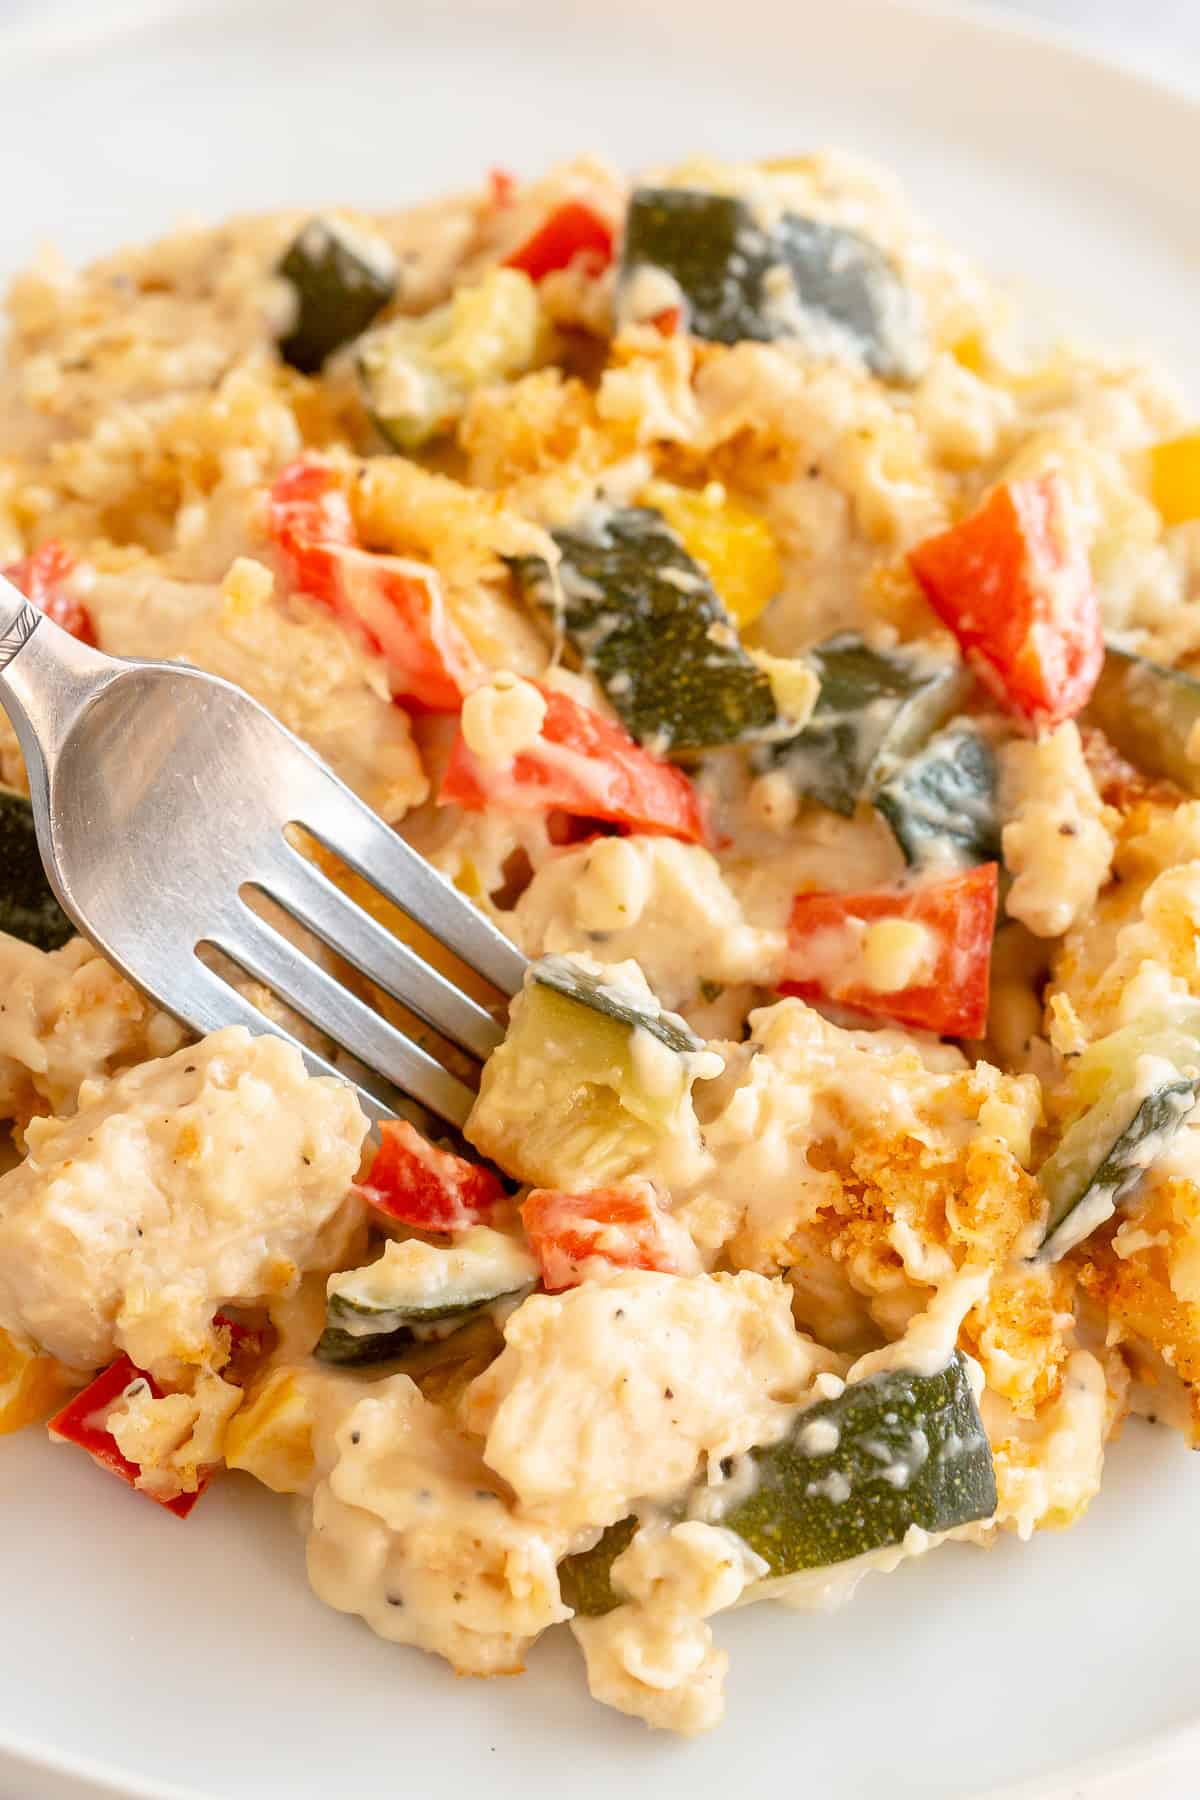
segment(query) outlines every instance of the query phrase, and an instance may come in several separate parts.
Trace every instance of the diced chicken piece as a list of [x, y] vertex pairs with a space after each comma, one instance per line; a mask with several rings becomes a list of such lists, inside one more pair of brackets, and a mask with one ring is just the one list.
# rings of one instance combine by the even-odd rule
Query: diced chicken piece
[[59, 1114], [72, 1110], [81, 1084], [145, 1059], [169, 1054], [183, 1041], [183, 1028], [140, 996], [86, 941], [77, 937], [55, 952], [45, 952], [0, 932], [0, 1117], [25, 1122], [31, 1115], [48, 1110]]
[[443, 1655], [461, 1674], [489, 1675], [519, 1671], [527, 1646], [543, 1629], [570, 1616], [560, 1597], [556, 1566], [568, 1543], [565, 1532], [515, 1518], [503, 1488], [470, 1441], [401, 1374], [381, 1382], [347, 1411], [335, 1435], [336, 1461], [315, 1492], [308, 1548], [308, 1574], [317, 1596], [338, 1610], [359, 1615], [379, 1636]]
[[351, 1088], [333, 1079], [309, 1077], [297, 1052], [281, 1040], [231, 1027], [159, 1061], [139, 1065], [109, 1081], [85, 1082], [73, 1118], [33, 1120], [27, 1128], [27, 1159], [0, 1180], [0, 1326], [27, 1335], [66, 1363], [95, 1369], [123, 1349], [139, 1367], [166, 1380], [218, 1354], [212, 1315], [224, 1304], [264, 1300], [293, 1288], [306, 1268], [335, 1266], [339, 1239], [356, 1219], [361, 1202], [350, 1192], [368, 1125]]
[[751, 1576], [764, 1571], [766, 1566], [731, 1533], [698, 1521], [688, 1521], [663, 1529], [642, 1529], [613, 1565], [613, 1582], [630, 1600], [603, 1617], [575, 1619], [571, 1628], [585, 1655], [592, 1697], [658, 1727], [691, 1734], [714, 1726], [723, 1714], [722, 1685], [728, 1657], [715, 1649], [705, 1618], [736, 1603]]
[[786, 1429], [790, 1408], [835, 1359], [795, 1331], [787, 1288], [755, 1274], [682, 1276], [635, 1270], [552, 1295], [533, 1295], [510, 1317], [505, 1330], [506, 1349], [463, 1397], [467, 1427], [486, 1436], [485, 1461], [512, 1486], [526, 1515], [553, 1519], [571, 1527], [608, 1524], [626, 1515], [633, 1499], [672, 1498], [690, 1482], [706, 1459], [715, 1462], [776, 1438]]

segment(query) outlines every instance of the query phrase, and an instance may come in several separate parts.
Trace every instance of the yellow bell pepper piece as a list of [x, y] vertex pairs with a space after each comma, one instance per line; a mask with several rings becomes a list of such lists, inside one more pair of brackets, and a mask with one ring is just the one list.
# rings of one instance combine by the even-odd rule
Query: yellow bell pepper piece
[[972, 332], [961, 338], [951, 346], [951, 353], [960, 366], [977, 376], [982, 375], [989, 361], [982, 337], [978, 332]]
[[273, 1371], [259, 1389], [230, 1420], [225, 1441], [225, 1461], [228, 1468], [243, 1470], [274, 1491], [281, 1493], [302, 1493], [309, 1481], [313, 1470], [312, 1415], [310, 1400], [294, 1371], [285, 1368]]
[[1200, 518], [1200, 429], [1153, 446], [1149, 454], [1150, 490], [1151, 496], [1165, 524], [1171, 526]]
[[0, 1435], [12, 1433], [47, 1417], [61, 1405], [71, 1384], [67, 1371], [54, 1358], [24, 1347], [7, 1333], [0, 1329]]
[[639, 497], [642, 503], [659, 511], [683, 543], [685, 550], [706, 570], [718, 594], [737, 626], [746, 627], [760, 616], [781, 585], [782, 573], [778, 547], [767, 522], [759, 515], [727, 495], [721, 483], [711, 483], [702, 490], [685, 489], [664, 481], [652, 482]]

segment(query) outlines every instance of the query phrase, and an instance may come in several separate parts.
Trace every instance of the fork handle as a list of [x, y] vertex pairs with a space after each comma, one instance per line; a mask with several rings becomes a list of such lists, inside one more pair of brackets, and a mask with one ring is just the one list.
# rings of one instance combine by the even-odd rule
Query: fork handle
[[38, 623], [41, 616], [37, 611], [12, 584], [5, 579], [0, 578], [0, 676], [28, 641]]
[[18, 737], [32, 789], [43, 786], [61, 744], [79, 714], [120, 670], [117, 661], [80, 642], [28, 602], [13, 584], [0, 575], [0, 705], [7, 712]]

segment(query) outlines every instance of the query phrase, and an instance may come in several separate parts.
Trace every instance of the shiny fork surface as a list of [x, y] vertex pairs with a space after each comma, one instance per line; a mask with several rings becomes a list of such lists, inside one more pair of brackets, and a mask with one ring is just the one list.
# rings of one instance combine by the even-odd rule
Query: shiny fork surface
[[[235, 1023], [290, 1038], [197, 955], [200, 946], [213, 946], [389, 1085], [354, 1083], [371, 1118], [394, 1117], [394, 1088], [453, 1124], [462, 1125], [473, 1098], [471, 1088], [327, 973], [246, 902], [246, 889], [266, 895], [330, 948], [459, 1048], [481, 1061], [504, 1034], [489, 1011], [459, 990], [353, 902], [288, 840], [288, 827], [304, 829], [506, 996], [520, 987], [526, 962], [513, 945], [266, 710], [230, 683], [184, 665], [112, 658], [77, 641], [27, 603], [12, 585], [0, 577], [0, 699], [17, 733], [29, 778], [39, 847], [53, 889], [71, 920], [137, 987], [199, 1034]], [[352, 1078], [298, 1043], [311, 1070]]]

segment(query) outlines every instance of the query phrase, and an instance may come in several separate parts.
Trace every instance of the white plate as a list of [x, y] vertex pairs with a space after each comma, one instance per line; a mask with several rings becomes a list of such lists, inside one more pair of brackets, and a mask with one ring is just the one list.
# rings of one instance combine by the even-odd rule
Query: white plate
[[[1197, 1719], [1194, 1648], [1200, 1581], [1193, 1539], [1200, 1475], [1175, 1439], [1139, 1426], [1114, 1451], [1104, 1493], [1077, 1530], [984, 1554], [956, 1547], [866, 1586], [850, 1609], [827, 1621], [760, 1607], [718, 1623], [732, 1658], [727, 1725], [705, 1741], [670, 1741], [590, 1704], [570, 1641], [544, 1643], [521, 1682], [458, 1683], [443, 1664], [388, 1647], [310, 1598], [284, 1503], [241, 1480], [220, 1484], [186, 1525], [131, 1497], [83, 1459], [32, 1434], [4, 1441], [0, 1463], [0, 1785], [16, 1800], [81, 1791], [85, 1776], [115, 1792], [228, 1799], [346, 1795], [596, 1800], [651, 1789], [665, 1800], [776, 1789], [821, 1800], [939, 1800], [1074, 1769], [1133, 1770], [1131, 1796], [1163, 1792], [1145, 1751], [1126, 1749]], [[1154, 344], [1200, 394], [1195, 302], [1200, 224], [1192, 187], [1200, 156], [1200, 108], [1050, 40], [980, 17], [921, 12], [875, 0], [609, 0], [583, 10], [565, 0], [337, 0], [244, 3], [125, 24], [115, 32], [0, 39], [0, 271], [12, 268], [48, 235], [80, 255], [165, 227], [174, 216], [328, 198], [386, 204], [475, 178], [492, 161], [530, 170], [583, 146], [631, 163], [692, 149], [768, 153], [835, 141], [891, 161], [950, 233], [993, 266], [1062, 293], [1100, 332]], [[1080, 1770], [1070, 1793], [1116, 1793]]]

